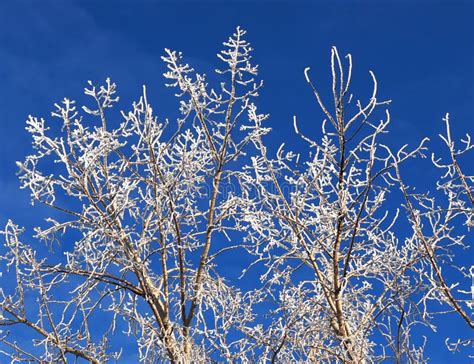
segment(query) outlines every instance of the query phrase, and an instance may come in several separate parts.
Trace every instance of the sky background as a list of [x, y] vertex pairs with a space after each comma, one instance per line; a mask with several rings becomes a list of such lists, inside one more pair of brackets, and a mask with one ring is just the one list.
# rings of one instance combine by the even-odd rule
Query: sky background
[[[394, 100], [390, 108], [393, 120], [391, 138], [392, 144], [418, 143], [424, 135], [434, 139], [443, 129], [442, 118], [446, 112], [450, 112], [455, 135], [462, 135], [473, 130], [474, 72], [474, 1], [258, 1], [95, 1], [1, 0], [0, 8], [0, 225], [11, 217], [20, 225], [31, 227], [48, 214], [47, 210], [29, 208], [28, 192], [18, 190], [15, 161], [22, 160], [29, 150], [30, 140], [24, 128], [28, 114], [48, 118], [55, 102], [66, 96], [72, 98], [80, 97], [87, 80], [102, 82], [107, 76], [117, 83], [124, 109], [140, 96], [142, 84], [148, 85], [149, 98], [160, 116], [172, 115], [176, 107], [173, 91], [164, 87], [162, 55], [164, 47], [183, 51], [186, 60], [198, 70], [207, 74], [220, 65], [215, 55], [238, 24], [248, 31], [248, 39], [255, 48], [255, 62], [261, 66], [260, 77], [266, 82], [258, 104], [260, 111], [271, 114], [269, 123], [273, 131], [267, 142], [275, 147], [283, 141], [298, 149], [298, 143], [293, 134], [292, 119], [296, 114], [305, 133], [320, 122], [321, 116], [304, 79], [303, 69], [310, 65], [312, 78], [324, 90], [329, 90], [329, 65], [330, 47], [336, 44], [341, 54], [352, 53], [354, 61], [354, 92], [363, 97], [368, 95], [370, 85], [369, 68], [377, 75], [381, 98]], [[428, 348], [434, 363], [469, 362], [461, 357], [454, 358], [444, 348], [444, 337], [461, 333], [469, 334], [462, 321], [455, 318], [441, 324], [440, 335], [429, 335], [433, 342]], [[429, 172], [413, 167], [413, 176], [420, 177]]]

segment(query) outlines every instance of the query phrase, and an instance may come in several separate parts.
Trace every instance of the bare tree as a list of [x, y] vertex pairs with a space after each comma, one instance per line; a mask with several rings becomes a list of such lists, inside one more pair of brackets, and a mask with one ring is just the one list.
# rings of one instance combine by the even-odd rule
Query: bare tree
[[[263, 83], [256, 81], [257, 67], [251, 64], [251, 48], [239, 27], [218, 55], [226, 67], [216, 71], [223, 81], [217, 91], [209, 87], [206, 77], [182, 62], [181, 54], [167, 49], [163, 60], [168, 68], [168, 86], [176, 88], [181, 116], [173, 123], [156, 119], [145, 90], [130, 112], [113, 113], [117, 103], [116, 85], [109, 80], [100, 87], [90, 82], [84, 93], [92, 102], [77, 109], [75, 101], [64, 99], [52, 114], [61, 123], [49, 126], [44, 119], [29, 116], [26, 130], [32, 134], [34, 153], [19, 164], [22, 187], [31, 190], [31, 201], [52, 208], [46, 226], [36, 228], [33, 239], [46, 244], [26, 243], [21, 236], [22, 229], [9, 220], [5, 228], [4, 281], [0, 294], [1, 352], [15, 362], [70, 362], [78, 360], [100, 363], [119, 360], [126, 345], [119, 342], [132, 337], [141, 362], [343, 362], [360, 363], [387, 360], [416, 363], [425, 361], [423, 344], [409, 340], [420, 325], [434, 327], [434, 315], [455, 312], [472, 328], [468, 269], [457, 265], [456, 249], [467, 247], [466, 233], [473, 225], [473, 178], [461, 167], [460, 160], [473, 148], [468, 135], [461, 150], [455, 147], [446, 115], [446, 134], [441, 136], [447, 147], [447, 160], [432, 155], [432, 164], [441, 171], [436, 194], [415, 193], [403, 176], [406, 163], [428, 154], [427, 138], [410, 150], [407, 145], [395, 151], [383, 140], [391, 120], [388, 110], [378, 122], [378, 110], [389, 102], [377, 100], [377, 81], [372, 71], [373, 92], [366, 103], [355, 101], [350, 91], [352, 60], [349, 54], [347, 70], [335, 48], [331, 51], [332, 107], [328, 107], [305, 69], [305, 76], [326, 119], [311, 137], [300, 131], [295, 116], [295, 131], [309, 147], [306, 157], [280, 147], [273, 158], [262, 138], [271, 130], [263, 124], [268, 116], [257, 112], [254, 102]], [[242, 276], [252, 277], [254, 288], [244, 290], [226, 269], [226, 261], [241, 261], [243, 256], [252, 257], [250, 267], [241, 262]], [[445, 272], [454, 269], [465, 281], [451, 284]], [[461, 338], [448, 346], [453, 351], [470, 342]]]
[[[116, 126], [109, 119], [110, 110], [118, 101], [115, 84], [109, 81], [103, 86], [95, 86], [90, 82], [84, 93], [91, 98], [93, 105], [77, 109], [74, 101], [65, 98], [52, 115], [62, 121], [60, 134], [51, 133], [43, 119], [28, 117], [27, 130], [32, 134], [35, 153], [20, 164], [22, 187], [31, 190], [32, 202], [43, 204], [57, 211], [49, 221], [50, 226], [36, 229], [36, 237], [49, 243], [58, 254], [54, 241], [61, 241], [66, 256], [57, 258], [36, 252], [32, 246], [19, 242], [19, 228], [10, 221], [5, 230], [8, 252], [4, 259], [16, 272], [16, 290], [9, 294], [4, 286], [1, 304], [4, 326], [28, 326], [37, 337], [35, 345], [43, 348], [38, 355], [30, 354], [7, 333], [1, 339], [10, 349], [11, 359], [66, 362], [71, 354], [93, 362], [102, 362], [118, 357], [119, 352], [109, 354], [110, 338], [118, 329], [136, 338], [142, 361], [151, 362], [164, 357], [174, 362], [204, 361], [214, 351], [228, 360], [248, 350], [248, 344], [232, 332], [252, 320], [251, 297], [228, 285], [215, 267], [214, 261], [222, 251], [230, 247], [225, 242], [237, 227], [230, 222], [238, 206], [249, 202], [238, 192], [219, 195], [221, 183], [234, 184], [235, 172], [229, 166], [236, 161], [256, 135], [253, 126], [256, 110], [251, 101], [258, 93], [260, 86], [253, 78], [258, 69], [250, 63], [251, 46], [241, 37], [246, 33], [238, 28], [219, 56], [226, 66], [220, 73], [228, 80], [222, 83], [220, 92], [208, 88], [205, 77], [181, 62], [180, 53], [168, 50], [163, 58], [169, 68], [165, 76], [178, 91], [182, 116], [173, 124], [157, 121], [145, 92], [129, 113], [122, 112], [123, 121]], [[92, 320], [108, 321], [108, 328], [91, 329]], [[117, 325], [118, 318], [123, 318], [126, 325]], [[29, 308], [31, 300], [35, 300], [34, 308]]]
[[[435, 184], [439, 192], [434, 195], [413, 192], [402, 177], [403, 165], [417, 157], [425, 157], [428, 150], [426, 137], [417, 147], [410, 149], [406, 145], [395, 151], [383, 140], [391, 120], [387, 109], [381, 116], [376, 111], [390, 102], [377, 99], [377, 81], [372, 71], [373, 91], [367, 102], [355, 101], [350, 91], [352, 72], [352, 57], [348, 54], [346, 68], [335, 47], [331, 52], [332, 98], [330, 107], [311, 79], [307, 67], [305, 75], [324, 117], [320, 133], [312, 131], [312, 138], [300, 131], [295, 116], [294, 123], [295, 131], [308, 146], [307, 157], [280, 147], [275, 158], [269, 157], [265, 144], [260, 137], [257, 144], [259, 152], [250, 168], [254, 172], [247, 182], [248, 189], [255, 189], [260, 198], [246, 209], [246, 218], [251, 227], [248, 237], [256, 262], [266, 268], [262, 281], [275, 302], [268, 327], [258, 332], [257, 341], [266, 346], [265, 359], [287, 362], [302, 360], [321, 362], [377, 362], [391, 358], [398, 362], [423, 362], [423, 345], [416, 347], [409, 340], [417, 325], [428, 325], [433, 328], [432, 318], [437, 308], [446, 306], [459, 314], [472, 329], [473, 323], [469, 311], [473, 308], [466, 289], [471, 281], [468, 267], [456, 267], [455, 248], [468, 248], [465, 233], [472, 227], [473, 205], [473, 177], [465, 174], [459, 165], [457, 158], [473, 149], [468, 135], [461, 150], [455, 149], [450, 133], [448, 118], [446, 135], [441, 137], [449, 149], [449, 161], [444, 163], [432, 157], [434, 165], [443, 170], [443, 175]], [[442, 268], [460, 270], [463, 290], [455, 293], [454, 288], [461, 283], [449, 284]]]

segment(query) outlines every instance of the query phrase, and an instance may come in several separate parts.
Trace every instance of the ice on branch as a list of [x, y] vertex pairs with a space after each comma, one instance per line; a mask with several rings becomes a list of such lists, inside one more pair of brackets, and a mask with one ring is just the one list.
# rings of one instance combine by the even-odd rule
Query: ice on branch
[[[150, 100], [145, 86], [141, 97], [130, 105], [119, 104], [116, 85], [108, 78], [103, 85], [89, 81], [84, 91], [85, 103], [66, 98], [54, 105], [51, 119], [29, 116], [25, 124], [33, 147], [23, 161], [17, 162], [21, 187], [29, 191], [31, 202], [50, 211], [49, 217], [27, 232], [9, 220], [2, 232], [0, 308], [0, 353], [7, 362], [65, 363], [79, 361], [98, 363], [132, 360], [145, 363], [263, 362], [354, 363], [392, 362], [422, 363], [430, 354], [420, 336], [445, 318], [472, 329], [472, 271], [459, 258], [469, 247], [473, 223], [473, 178], [468, 159], [473, 147], [469, 134], [458, 142], [447, 114], [444, 131], [440, 134], [442, 147], [435, 150], [425, 137], [418, 145], [394, 148], [387, 136], [391, 122], [387, 101], [380, 101], [376, 77], [371, 71], [372, 92], [358, 100], [351, 90], [352, 57], [341, 58], [335, 46], [330, 51], [331, 84], [321, 88], [315, 86], [320, 72], [303, 74], [321, 112], [310, 115], [299, 114], [287, 122], [301, 141], [296, 147], [290, 138], [276, 143], [269, 141], [270, 124], [281, 125], [279, 114], [272, 119], [257, 108], [261, 83], [245, 31], [238, 27], [217, 56], [222, 68], [216, 70], [217, 83], [191, 67], [180, 52], [166, 49], [162, 58], [167, 68], [164, 78], [175, 93], [178, 118], [161, 119], [154, 111], [162, 100]], [[432, 182], [413, 180], [412, 170], [430, 165], [439, 173]], [[471, 341], [461, 337], [447, 340], [447, 348], [452, 351], [466, 350]]]

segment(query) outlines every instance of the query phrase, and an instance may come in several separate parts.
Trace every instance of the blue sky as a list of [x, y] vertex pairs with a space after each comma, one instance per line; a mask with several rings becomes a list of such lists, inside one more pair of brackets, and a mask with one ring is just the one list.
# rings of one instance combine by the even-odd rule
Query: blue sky
[[[292, 129], [292, 118], [295, 113], [302, 124], [320, 121], [320, 116], [303, 76], [303, 69], [310, 65], [315, 79], [322, 88], [329, 83], [329, 48], [335, 44], [341, 53], [353, 54], [356, 92], [366, 94], [370, 85], [368, 70], [373, 70], [378, 78], [381, 98], [393, 99], [391, 110], [393, 120], [391, 137], [394, 144], [416, 143], [424, 136], [435, 138], [443, 129], [442, 117], [449, 111], [456, 136], [472, 131], [472, 109], [474, 98], [474, 28], [474, 1], [251, 1], [99, 1], [1, 0], [0, 7], [0, 225], [10, 217], [22, 225], [31, 226], [47, 215], [48, 211], [29, 207], [27, 193], [18, 189], [15, 161], [22, 159], [29, 149], [29, 139], [24, 129], [27, 114], [49, 117], [53, 103], [65, 97], [78, 98], [88, 79], [100, 82], [109, 76], [116, 82], [124, 107], [139, 96], [142, 84], [147, 84], [150, 98], [161, 116], [172, 113], [176, 105], [171, 90], [164, 88], [164, 67], [160, 59], [165, 47], [183, 51], [186, 58], [195, 68], [209, 73], [219, 64], [215, 55], [223, 42], [238, 24], [248, 31], [248, 38], [255, 48], [255, 59], [261, 68], [260, 76], [266, 82], [259, 103], [260, 111], [271, 114], [270, 125], [274, 130], [269, 139], [270, 144], [276, 146], [283, 140], [293, 146], [297, 145]], [[453, 359], [435, 344], [442, 345], [445, 335], [433, 335], [434, 343], [430, 348], [435, 363], [442, 363]], [[443, 325], [442, 332], [454, 334], [463, 328], [459, 319]], [[413, 169], [414, 176], [420, 176], [421, 170]]]

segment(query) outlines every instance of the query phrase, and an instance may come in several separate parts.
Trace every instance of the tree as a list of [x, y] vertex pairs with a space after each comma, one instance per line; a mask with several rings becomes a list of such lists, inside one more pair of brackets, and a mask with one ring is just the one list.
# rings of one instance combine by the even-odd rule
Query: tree
[[[346, 71], [335, 47], [331, 52], [333, 112], [326, 105], [305, 69], [305, 76], [326, 118], [320, 131], [309, 137], [299, 130], [295, 117], [295, 131], [309, 147], [306, 157], [280, 147], [273, 158], [264, 140], [267, 115], [258, 113], [254, 101], [263, 83], [256, 81], [257, 67], [251, 64], [251, 48], [239, 27], [218, 55], [226, 67], [216, 71], [223, 80], [218, 91], [209, 87], [206, 77], [182, 62], [182, 54], [167, 49], [163, 60], [168, 68], [168, 86], [176, 88], [181, 116], [173, 123], [156, 119], [145, 90], [130, 112], [121, 112], [121, 123], [112, 112], [118, 101], [115, 84], [109, 80], [100, 87], [90, 82], [84, 93], [94, 104], [78, 108], [71, 99], [64, 99], [52, 114], [61, 124], [50, 129], [43, 118], [28, 117], [26, 130], [32, 134], [34, 153], [19, 164], [22, 187], [31, 190], [31, 201], [53, 209], [47, 226], [35, 229], [34, 239], [44, 241], [48, 250], [22, 240], [20, 227], [9, 221], [4, 229], [6, 266], [0, 299], [1, 351], [14, 362], [67, 362], [79, 359], [95, 363], [118, 360], [125, 345], [120, 340], [136, 342], [140, 361], [181, 363], [218, 361], [261, 362], [377, 362], [390, 357], [398, 362], [424, 362], [423, 345], [411, 338], [421, 324], [434, 327], [433, 316], [448, 311], [458, 315], [472, 328], [471, 305], [464, 292], [449, 282], [457, 274], [469, 279], [466, 268], [456, 269], [456, 250], [467, 246], [466, 231], [473, 226], [473, 177], [464, 173], [459, 161], [473, 148], [468, 136], [460, 150], [455, 147], [446, 115], [446, 134], [441, 136], [447, 147], [448, 159], [432, 156], [432, 164], [442, 171], [435, 194], [415, 193], [403, 176], [405, 163], [428, 154], [427, 138], [412, 150], [405, 146], [396, 151], [381, 141], [391, 121], [387, 110], [383, 121], [374, 121], [378, 109], [389, 103], [377, 100], [377, 83], [373, 72], [374, 92], [367, 103], [354, 102], [349, 90], [352, 72], [351, 56]], [[226, 270], [228, 260], [241, 261], [242, 276], [252, 277], [253, 287], [242, 287]], [[460, 340], [450, 347], [453, 351], [469, 342]], [[403, 199], [403, 209], [395, 208]]]
[[[428, 137], [410, 151], [407, 144], [396, 152], [381, 140], [388, 131], [390, 115], [387, 109], [381, 121], [376, 121], [377, 108], [389, 103], [377, 100], [377, 81], [372, 71], [373, 92], [367, 103], [353, 102], [353, 95], [349, 94], [352, 72], [352, 60], [349, 54], [347, 72], [335, 47], [331, 53], [333, 113], [329, 110], [309, 76], [309, 67], [305, 71], [305, 76], [325, 117], [320, 138], [311, 138], [300, 132], [295, 117], [294, 122], [295, 131], [308, 145], [309, 152], [306, 158], [280, 147], [275, 159], [268, 157], [264, 143], [259, 137], [258, 144], [259, 155], [254, 159], [252, 184], [257, 189], [260, 199], [248, 207], [245, 214], [251, 226], [251, 251], [268, 269], [264, 277], [266, 284], [270, 286], [277, 304], [272, 312], [274, 318], [266, 331], [261, 333], [263, 341], [272, 343], [272, 357], [290, 361], [302, 357], [317, 362], [377, 362], [391, 358], [398, 362], [423, 362], [423, 347], [414, 347], [410, 340], [418, 324], [432, 325], [429, 320], [438, 308], [446, 306], [458, 313], [472, 329], [474, 324], [468, 312], [473, 307], [468, 295], [464, 301], [453, 292], [458, 283], [449, 285], [443, 270], [457, 269], [468, 283], [471, 274], [463, 267], [456, 267], [454, 248], [467, 248], [464, 232], [472, 226], [473, 207], [472, 192], [473, 177], [465, 175], [457, 160], [473, 148], [468, 135], [462, 149], [456, 149], [450, 135], [449, 114], [445, 118], [446, 134], [441, 136], [448, 149], [448, 162], [443, 163], [433, 155], [432, 163], [443, 172], [436, 184], [439, 194], [415, 193], [402, 177], [403, 165], [418, 156], [423, 158], [427, 153]], [[412, 234], [401, 235], [404, 223], [409, 225]], [[398, 204], [402, 204], [406, 221], [401, 221]]]

